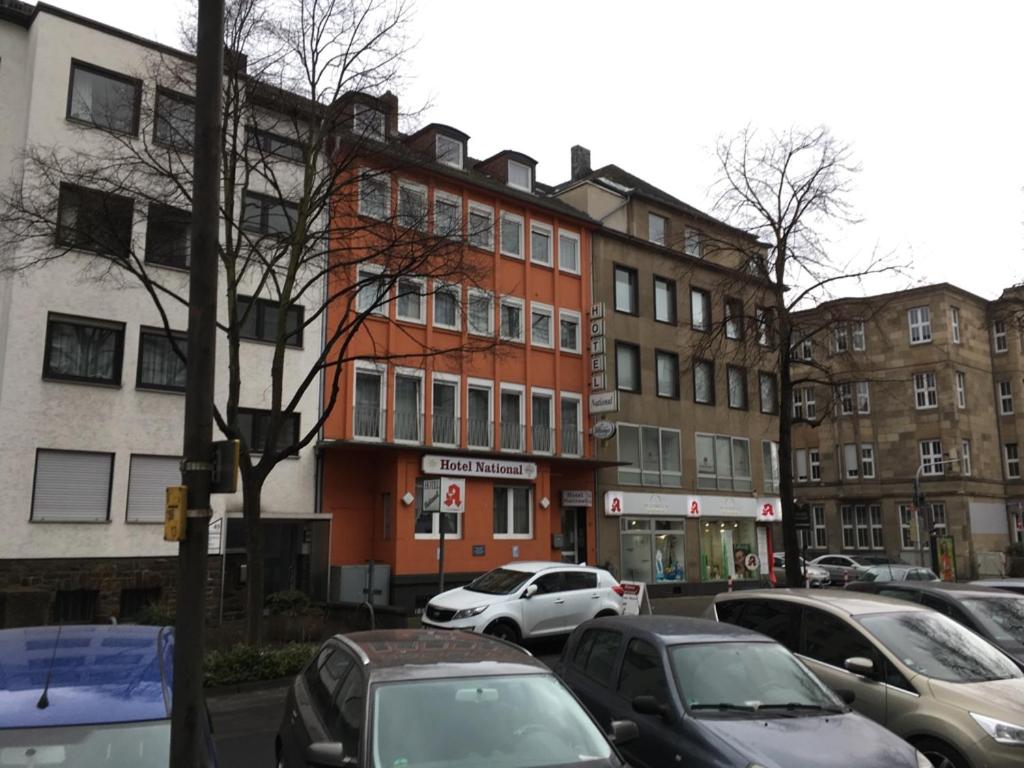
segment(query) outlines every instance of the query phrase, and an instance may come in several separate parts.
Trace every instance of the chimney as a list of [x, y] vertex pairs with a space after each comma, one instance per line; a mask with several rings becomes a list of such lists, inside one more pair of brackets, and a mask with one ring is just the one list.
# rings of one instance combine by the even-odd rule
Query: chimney
[[398, 131], [399, 105], [397, 96], [389, 90], [379, 98], [385, 109], [387, 126], [386, 134], [389, 138], [395, 136]]
[[571, 148], [571, 180], [575, 181], [587, 175], [591, 172], [591, 164], [590, 151], [581, 145], [576, 145]]

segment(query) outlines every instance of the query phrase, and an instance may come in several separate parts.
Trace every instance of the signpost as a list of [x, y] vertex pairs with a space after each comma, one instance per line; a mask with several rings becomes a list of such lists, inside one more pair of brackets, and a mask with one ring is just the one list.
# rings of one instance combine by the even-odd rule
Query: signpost
[[438, 514], [439, 547], [438, 552], [438, 593], [445, 592], [445, 573], [444, 569], [445, 551], [445, 515], [464, 513], [466, 491], [464, 478], [436, 477], [423, 479], [423, 497], [421, 514]]

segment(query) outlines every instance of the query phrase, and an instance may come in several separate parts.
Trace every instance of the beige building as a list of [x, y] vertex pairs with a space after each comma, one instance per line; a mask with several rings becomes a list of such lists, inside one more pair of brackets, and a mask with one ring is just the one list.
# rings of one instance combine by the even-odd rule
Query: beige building
[[[1000, 316], [1008, 300], [990, 302], [946, 282], [870, 298], [830, 302], [795, 318], [814, 338], [796, 347], [795, 356], [809, 361], [795, 363], [793, 409], [795, 420], [793, 461], [796, 498], [812, 506], [812, 528], [807, 536], [808, 557], [827, 552], [884, 553], [914, 563], [931, 564], [930, 528], [954, 540], [957, 578], [1001, 573], [1003, 551], [1012, 538], [1020, 539], [1021, 486], [1018, 436], [1022, 409], [1022, 341], [1018, 324]], [[918, 510], [913, 503], [914, 476], [918, 475], [926, 506]]]
[[574, 147], [572, 179], [556, 188], [553, 194], [605, 224], [593, 237], [593, 308], [591, 320], [592, 418], [615, 426], [614, 435], [597, 441], [596, 458], [619, 465], [599, 470], [596, 485], [599, 564], [608, 564], [620, 579], [649, 583], [657, 595], [719, 590], [729, 578], [759, 580], [768, 576], [773, 528], [781, 540], [778, 489], [778, 385], [773, 374], [774, 358], [757, 345], [754, 320], [761, 304], [767, 304], [766, 284], [739, 269], [756, 241], [613, 165], [591, 170], [587, 149]]

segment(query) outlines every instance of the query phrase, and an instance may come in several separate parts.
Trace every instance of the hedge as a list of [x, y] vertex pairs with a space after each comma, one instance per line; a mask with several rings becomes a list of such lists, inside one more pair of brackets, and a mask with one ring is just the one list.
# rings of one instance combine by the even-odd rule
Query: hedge
[[209, 687], [220, 687], [255, 681], [279, 679], [297, 674], [312, 658], [318, 646], [312, 643], [291, 643], [281, 646], [255, 646], [239, 644], [225, 651], [208, 651], [204, 665], [204, 686]]

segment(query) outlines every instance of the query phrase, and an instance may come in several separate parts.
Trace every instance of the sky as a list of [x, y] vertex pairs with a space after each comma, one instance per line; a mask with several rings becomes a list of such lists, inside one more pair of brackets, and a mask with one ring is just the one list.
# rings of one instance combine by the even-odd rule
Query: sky
[[[569, 178], [569, 148], [576, 143], [591, 149], [593, 167], [614, 163], [699, 208], [711, 212], [716, 143], [750, 125], [763, 134], [796, 126], [827, 125], [836, 137], [850, 145], [860, 169], [850, 198], [860, 223], [830, 231], [832, 253], [842, 263], [882, 252], [911, 267], [909, 273], [836, 289], [838, 296], [897, 289], [916, 283], [950, 282], [989, 299], [1024, 277], [1024, 48], [1018, 40], [1024, 25], [1024, 2], [819, 2], [744, 0], [677, 2], [590, 0], [418, 0], [408, 33], [413, 41], [402, 98], [403, 111], [429, 105], [420, 121], [448, 123], [470, 135], [469, 154], [482, 159], [502, 149], [516, 149], [538, 160], [537, 180], [552, 184]], [[167, 44], [177, 45], [179, 20], [189, 9], [188, 0], [49, 0], [52, 4]]]

